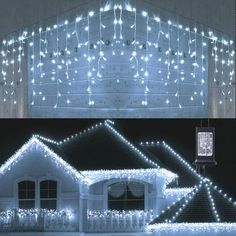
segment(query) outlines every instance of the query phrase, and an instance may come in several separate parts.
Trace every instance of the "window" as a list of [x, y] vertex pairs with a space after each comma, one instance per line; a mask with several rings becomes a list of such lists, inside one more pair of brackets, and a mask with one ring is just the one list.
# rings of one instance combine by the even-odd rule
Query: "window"
[[56, 210], [57, 208], [57, 182], [55, 181], [48, 180], [46, 181], [42, 181], [40, 184], [40, 208], [43, 209], [52, 209]]
[[144, 210], [144, 184], [136, 182], [120, 182], [110, 185], [108, 188], [108, 209], [111, 210]]
[[31, 181], [23, 181], [18, 183], [18, 190], [19, 208], [22, 209], [30, 209], [35, 208], [35, 182]]

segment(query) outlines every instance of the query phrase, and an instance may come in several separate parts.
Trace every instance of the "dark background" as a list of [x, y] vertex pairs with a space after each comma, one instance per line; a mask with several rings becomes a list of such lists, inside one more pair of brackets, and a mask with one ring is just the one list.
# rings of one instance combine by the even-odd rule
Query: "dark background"
[[[184, 120], [115, 120], [115, 127], [131, 141], [138, 143], [142, 141], [147, 141], [164, 140], [169, 144], [190, 163], [193, 163], [195, 156], [195, 127], [203, 125], [208, 126], [208, 121], [211, 126], [216, 128], [216, 160], [219, 166], [207, 168], [206, 175], [225, 191], [230, 194], [236, 199], [236, 120]], [[101, 121], [102, 120], [0, 120], [0, 165], [2, 164], [30, 138], [34, 134], [39, 134], [48, 138], [59, 140], [89, 127]]]

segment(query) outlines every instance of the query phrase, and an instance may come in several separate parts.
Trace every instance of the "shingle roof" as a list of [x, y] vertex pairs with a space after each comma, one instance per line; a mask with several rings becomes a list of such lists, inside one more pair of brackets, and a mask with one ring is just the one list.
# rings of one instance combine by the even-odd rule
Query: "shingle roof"
[[162, 142], [161, 141], [158, 145], [154, 145], [148, 144], [150, 145], [144, 145], [146, 144], [141, 145], [144, 150], [154, 156], [154, 159], [158, 159], [158, 161], [162, 163], [162, 167], [167, 169], [172, 172], [178, 174], [179, 177], [177, 185], [181, 187], [191, 187], [199, 183], [199, 179], [195, 173], [187, 168], [178, 158], [169, 151], [168, 150]]
[[128, 144], [120, 139], [105, 125], [102, 125], [89, 132], [83, 133], [69, 140], [58, 145], [56, 143], [52, 143], [45, 140], [40, 139], [43, 142], [58, 154], [66, 161], [77, 169], [80, 170], [101, 170], [99, 169], [107, 170], [114, 169], [112, 170], [127, 169], [142, 169], [157, 168], [150, 163], [144, 160], [140, 155], [140, 153], [147, 156], [151, 160], [149, 161], [155, 160], [156, 164], [162, 167], [162, 163], [155, 157], [150, 153], [142, 149], [138, 144], [133, 146], [138, 147], [136, 151]]

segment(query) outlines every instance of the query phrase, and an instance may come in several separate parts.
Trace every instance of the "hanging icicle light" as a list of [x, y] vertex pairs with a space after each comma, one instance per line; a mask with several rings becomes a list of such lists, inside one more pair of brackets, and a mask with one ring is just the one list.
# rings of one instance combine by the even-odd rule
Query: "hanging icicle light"
[[[1, 50], [0, 76], [4, 89], [2, 103], [11, 98], [14, 104], [17, 104], [16, 94], [17, 84], [22, 82], [25, 75], [23, 57], [29, 58], [30, 102], [32, 108], [65, 108], [103, 108], [109, 110], [107, 95], [111, 93], [107, 89], [108, 76], [116, 83], [109, 85], [114, 87], [118, 85], [126, 92], [123, 80], [131, 86], [135, 86], [133, 91], [129, 92], [131, 97], [127, 104], [127, 108], [134, 108], [133, 104], [139, 108], [160, 108], [187, 109], [187, 107], [206, 107], [208, 98], [207, 89], [209, 80], [208, 75], [208, 65], [210, 60], [214, 60], [214, 70], [213, 75], [214, 81], [219, 89], [219, 106], [226, 102], [233, 103], [234, 99], [233, 92], [234, 79], [235, 75], [234, 68], [234, 42], [223, 37], [219, 37], [214, 30], [204, 31], [204, 28], [185, 26], [179, 22], [177, 23], [170, 19], [163, 21], [159, 16], [151, 15], [146, 9], [135, 9], [130, 3], [116, 4], [109, 3], [96, 10], [89, 11], [85, 16], [81, 15], [47, 26], [34, 26], [33, 29], [24, 30], [17, 36], [10, 37], [2, 41]], [[122, 61], [127, 69], [121, 69], [117, 72], [111, 72], [112, 67], [116, 68]], [[93, 28], [97, 23], [99, 30], [95, 35]], [[103, 96], [99, 91], [98, 86], [104, 87]], [[185, 92], [188, 84], [192, 86], [191, 91]], [[212, 46], [212, 53], [208, 57], [207, 52]], [[87, 85], [85, 85], [85, 78], [87, 78]]]

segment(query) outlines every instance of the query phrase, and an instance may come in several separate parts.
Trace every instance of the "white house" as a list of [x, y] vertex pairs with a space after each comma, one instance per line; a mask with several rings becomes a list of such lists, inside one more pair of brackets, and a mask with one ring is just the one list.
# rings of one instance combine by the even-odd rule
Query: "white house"
[[[178, 175], [169, 170], [162, 168], [161, 163], [153, 154], [143, 147], [149, 143], [135, 146], [115, 129], [113, 122], [106, 121], [90, 128], [78, 134], [73, 135], [61, 141], [56, 141], [35, 135], [0, 167], [0, 231], [62, 231], [99, 232], [138, 232], [146, 230], [146, 226], [157, 217], [161, 216], [174, 206], [193, 197], [199, 190], [205, 180], [196, 174], [192, 168], [178, 156], [177, 160], [181, 160], [179, 164], [188, 166], [187, 171], [193, 171], [196, 178], [192, 183], [190, 178], [183, 178], [192, 186], [182, 186], [187, 188], [176, 188]], [[166, 149], [177, 155], [166, 143]], [[154, 142], [149, 144], [154, 147]]]

